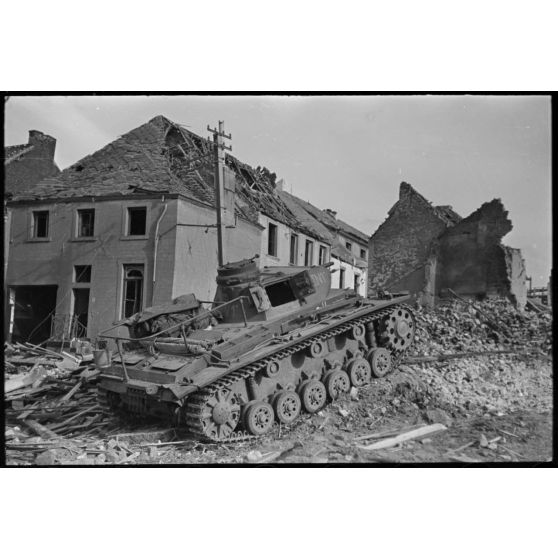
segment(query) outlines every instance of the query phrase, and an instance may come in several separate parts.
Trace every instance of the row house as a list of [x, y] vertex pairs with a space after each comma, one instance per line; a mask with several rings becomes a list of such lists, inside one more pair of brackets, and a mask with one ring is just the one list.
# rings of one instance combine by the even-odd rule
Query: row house
[[[14, 340], [40, 342], [54, 338], [59, 340], [74, 336], [94, 338], [104, 329], [146, 307], [166, 302], [191, 291], [201, 300], [211, 301], [214, 295], [217, 264], [217, 244], [212, 143], [159, 115], [56, 175], [40, 181], [37, 185], [14, 193], [7, 204], [11, 212], [10, 248], [5, 285], [10, 294], [9, 331]], [[259, 255], [259, 265], [312, 265], [329, 262], [332, 256], [332, 236], [327, 228], [280, 189], [273, 174], [264, 168], [253, 168], [227, 154], [225, 162], [225, 253], [227, 262]]]

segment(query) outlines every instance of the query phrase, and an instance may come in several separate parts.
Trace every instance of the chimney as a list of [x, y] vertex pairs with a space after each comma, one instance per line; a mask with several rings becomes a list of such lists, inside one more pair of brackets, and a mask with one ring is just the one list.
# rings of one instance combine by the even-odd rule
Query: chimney
[[28, 144], [34, 146], [36, 151], [43, 157], [53, 161], [55, 152], [56, 144], [56, 139], [48, 135], [36, 130], [30, 130]]
[[326, 213], [327, 213], [332, 217], [335, 219], [336, 219], [337, 211], [335, 211], [331, 209], [325, 209]]
[[281, 178], [282, 179], [277, 180], [275, 184], [275, 187], [277, 191], [287, 191], [289, 187], [287, 182], [285, 179]]

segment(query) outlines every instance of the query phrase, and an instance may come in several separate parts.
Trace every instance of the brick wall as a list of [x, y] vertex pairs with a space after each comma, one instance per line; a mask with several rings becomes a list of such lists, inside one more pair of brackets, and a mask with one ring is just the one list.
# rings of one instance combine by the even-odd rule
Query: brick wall
[[388, 217], [371, 237], [369, 245], [369, 280], [372, 293], [379, 288], [397, 290], [402, 288], [416, 292], [423, 290], [426, 281], [424, 267], [428, 259], [431, 244], [446, 228], [446, 224], [436, 216], [431, 205], [407, 183], [401, 183], [399, 201], [392, 208]]

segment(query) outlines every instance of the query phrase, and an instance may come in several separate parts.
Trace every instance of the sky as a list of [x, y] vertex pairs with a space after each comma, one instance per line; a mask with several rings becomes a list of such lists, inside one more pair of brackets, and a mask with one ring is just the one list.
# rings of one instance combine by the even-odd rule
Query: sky
[[240, 160], [254, 166], [265, 166], [287, 181], [289, 191], [321, 208], [330, 208], [338, 211], [338, 217], [370, 235], [384, 220], [390, 207], [397, 201], [401, 181], [409, 183], [435, 205], [450, 205], [464, 218], [485, 202], [499, 197], [509, 213], [514, 228], [504, 239], [504, 244], [521, 249], [534, 286], [546, 286], [551, 268], [552, 233], [551, 228], [551, 119], [550, 96], [172, 96], [90, 96], [10, 97], [5, 106], [5, 145], [26, 143], [31, 128], [57, 138], [55, 161], [63, 169], [136, 127], [161, 114], [200, 135], [208, 137], [207, 126], [215, 127], [219, 120], [224, 120], [226, 133], [232, 134], [232, 153]]

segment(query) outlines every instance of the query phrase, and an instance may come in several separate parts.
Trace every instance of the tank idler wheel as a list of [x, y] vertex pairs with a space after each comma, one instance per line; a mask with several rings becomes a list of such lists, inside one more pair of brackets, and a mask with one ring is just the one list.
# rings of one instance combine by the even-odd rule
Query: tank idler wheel
[[271, 430], [274, 422], [274, 413], [273, 408], [269, 403], [262, 401], [255, 401], [250, 403], [244, 415], [245, 426], [249, 433], [256, 436], [260, 436], [265, 434]]
[[405, 350], [412, 344], [415, 331], [415, 321], [413, 315], [408, 309], [403, 307], [395, 309], [384, 321], [382, 335], [385, 346], [389, 349], [395, 350], [400, 352]]
[[275, 412], [275, 414], [279, 422], [285, 424], [290, 424], [296, 420], [300, 413], [301, 409], [301, 401], [299, 396], [296, 392], [288, 390], [282, 390], [275, 397], [273, 405]]
[[371, 381], [371, 367], [368, 361], [364, 358], [358, 357], [351, 361], [348, 367], [348, 374], [352, 385], [356, 387], [360, 387], [367, 384]]
[[304, 381], [300, 386], [299, 391], [303, 409], [309, 413], [314, 413], [320, 410], [325, 405], [327, 397], [326, 389], [323, 383], [315, 379]]
[[387, 374], [392, 370], [393, 364], [391, 353], [386, 348], [375, 348], [368, 352], [367, 359], [371, 367], [372, 375], [377, 378], [381, 378]]
[[345, 393], [349, 392], [351, 384], [348, 374], [343, 369], [337, 369], [327, 373], [324, 383], [329, 397], [333, 400], [337, 399], [341, 393]]

